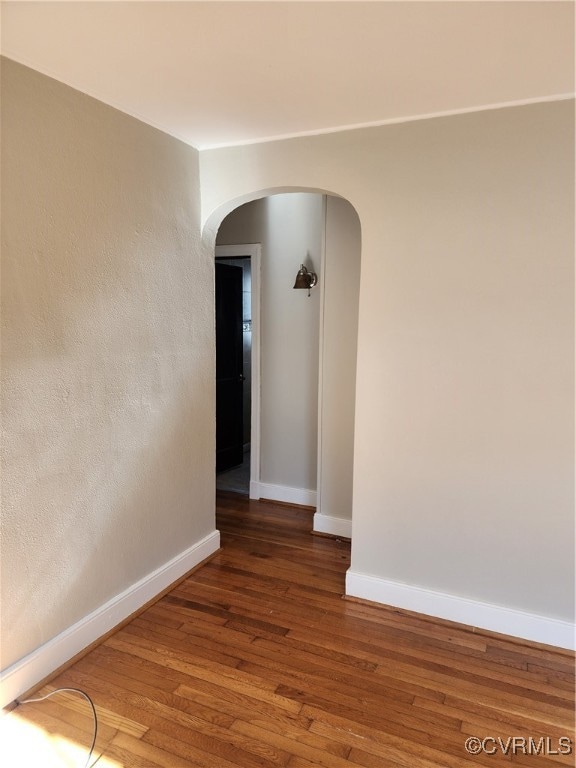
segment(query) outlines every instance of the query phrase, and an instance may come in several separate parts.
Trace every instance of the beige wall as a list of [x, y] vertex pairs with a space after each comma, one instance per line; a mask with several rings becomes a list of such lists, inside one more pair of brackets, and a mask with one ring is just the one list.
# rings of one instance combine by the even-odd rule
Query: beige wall
[[361, 263], [361, 236], [359, 219], [354, 209], [346, 200], [328, 195], [326, 201], [325, 258], [322, 289], [323, 295], [321, 345], [321, 368], [319, 485], [318, 514], [351, 521], [353, 498], [354, 427], [360, 271]]
[[217, 236], [217, 245], [262, 243], [261, 286], [261, 401], [260, 482], [270, 485], [316, 491], [317, 484], [319, 311], [320, 293], [314, 289], [309, 298], [306, 292], [293, 290], [294, 281], [301, 262], [318, 272], [320, 268], [323, 242], [324, 216], [322, 196], [313, 194], [287, 194], [261, 199], [236, 209], [222, 223]]
[[2, 668], [15, 662], [214, 530], [213, 325], [213, 255], [202, 251], [199, 236], [198, 152], [172, 138], [44, 76], [5, 60], [2, 65], [2, 165], [3, 349]]
[[573, 620], [574, 603], [573, 298], [574, 167], [572, 102], [557, 102], [201, 153], [202, 208], [207, 242], [230, 203], [270, 190], [297, 188], [336, 192], [351, 201], [363, 225], [356, 402], [352, 570], [380, 579], [556, 619]]

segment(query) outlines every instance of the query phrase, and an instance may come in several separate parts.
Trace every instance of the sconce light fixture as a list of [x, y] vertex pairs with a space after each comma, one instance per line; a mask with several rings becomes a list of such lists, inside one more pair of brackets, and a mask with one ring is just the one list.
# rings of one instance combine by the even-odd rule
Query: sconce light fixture
[[308, 296], [310, 296], [310, 289], [316, 285], [318, 281], [317, 273], [313, 272], [309, 272], [306, 267], [302, 264], [297, 274], [293, 289], [308, 289]]

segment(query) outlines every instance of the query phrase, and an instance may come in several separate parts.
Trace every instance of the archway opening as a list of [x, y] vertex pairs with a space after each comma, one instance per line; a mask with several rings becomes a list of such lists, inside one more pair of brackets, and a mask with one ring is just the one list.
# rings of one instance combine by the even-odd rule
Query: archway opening
[[[360, 256], [360, 224], [353, 206], [341, 197], [312, 190], [284, 190], [253, 194], [253, 199], [235, 207], [230, 203], [206, 224], [205, 236], [215, 256], [241, 257], [244, 250], [261, 249], [261, 269], [256, 272], [257, 291], [251, 290], [252, 316], [243, 316], [244, 331], [252, 330], [253, 356], [250, 390], [260, 396], [252, 405], [250, 485], [244, 489], [253, 498], [264, 498], [316, 508], [314, 531], [351, 538], [355, 382]], [[319, 274], [318, 284], [308, 297], [306, 291], [293, 290], [295, 275], [302, 263]], [[254, 339], [254, 315], [258, 322]]]

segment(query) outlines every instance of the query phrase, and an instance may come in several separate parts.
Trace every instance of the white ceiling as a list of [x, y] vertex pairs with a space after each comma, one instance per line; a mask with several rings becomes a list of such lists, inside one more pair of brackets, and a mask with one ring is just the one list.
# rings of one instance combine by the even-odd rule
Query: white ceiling
[[574, 92], [574, 2], [385, 2], [2, 2], [2, 53], [143, 120], [199, 148], [254, 141], [494, 106], [563, 97]]

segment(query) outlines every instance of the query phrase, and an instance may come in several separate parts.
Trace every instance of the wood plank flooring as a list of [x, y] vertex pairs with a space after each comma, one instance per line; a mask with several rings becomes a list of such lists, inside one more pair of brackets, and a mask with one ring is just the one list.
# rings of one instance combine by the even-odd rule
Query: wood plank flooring
[[[217, 500], [218, 526], [222, 535], [222, 551], [163, 598], [51, 682], [41, 693], [63, 686], [80, 687], [92, 696], [100, 718], [96, 754], [103, 753], [102, 764], [138, 768], [272, 768], [279, 765], [291, 768], [469, 768], [476, 766], [532, 765], [550, 768], [574, 765], [574, 755], [543, 753], [558, 750], [560, 737], [574, 738], [574, 655], [382, 607], [342, 599], [345, 572], [349, 564], [349, 542], [311, 535], [312, 512], [220, 493]], [[20, 706], [12, 714], [83, 745], [91, 743], [92, 721], [86, 702], [72, 694], [61, 694], [41, 703]], [[467, 754], [464, 743], [469, 736], [504, 740], [510, 737], [543, 738], [540, 755], [496, 749], [494, 754]]]

